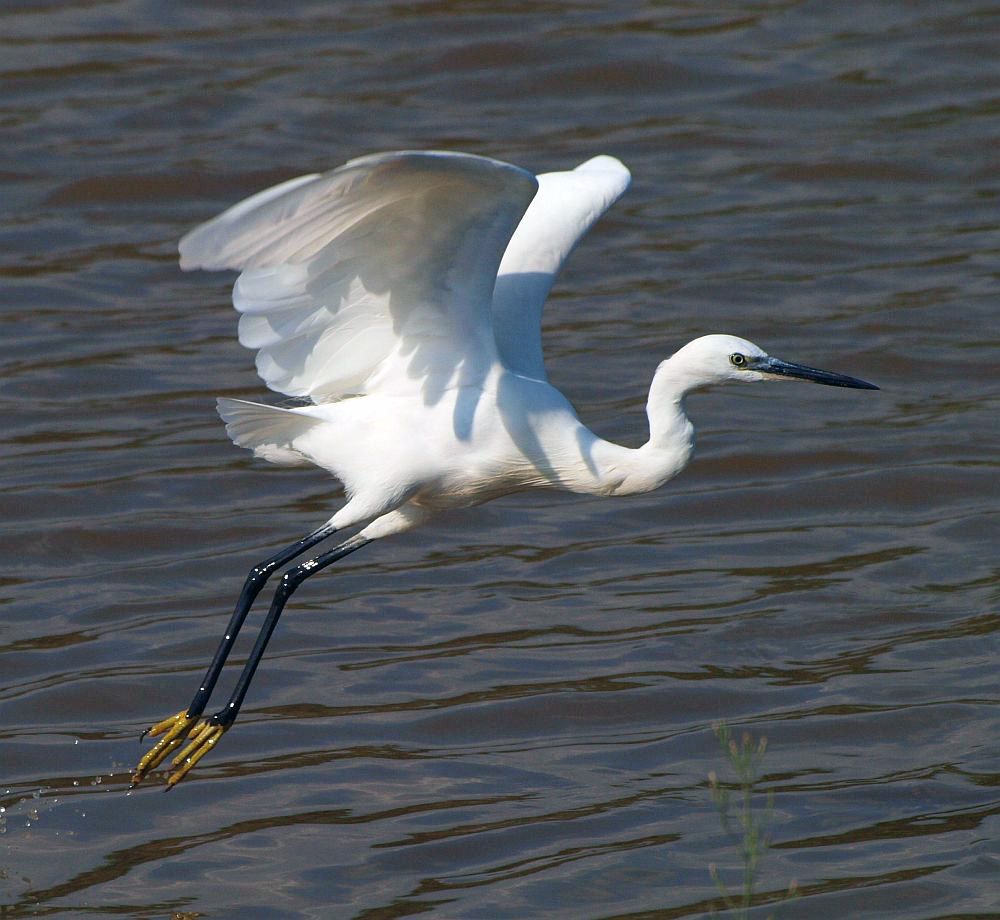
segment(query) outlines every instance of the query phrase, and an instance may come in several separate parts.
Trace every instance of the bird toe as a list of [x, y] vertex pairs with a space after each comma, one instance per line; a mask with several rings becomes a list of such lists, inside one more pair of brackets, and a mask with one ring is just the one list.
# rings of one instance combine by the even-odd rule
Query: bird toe
[[193, 732], [186, 747], [176, 755], [171, 764], [173, 771], [167, 781], [167, 789], [171, 789], [184, 778], [203, 756], [211, 750], [229, 727], [212, 720], [203, 720]]
[[150, 771], [154, 769], [173, 752], [184, 743], [198, 717], [188, 715], [187, 710], [182, 711], [157, 723], [143, 733], [141, 737], [164, 735], [138, 762], [131, 779], [130, 788], [135, 787]]

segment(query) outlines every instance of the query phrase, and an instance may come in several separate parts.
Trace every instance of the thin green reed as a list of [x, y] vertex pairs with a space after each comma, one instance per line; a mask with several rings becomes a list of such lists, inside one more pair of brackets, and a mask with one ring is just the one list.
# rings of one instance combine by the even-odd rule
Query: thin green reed
[[[744, 730], [738, 743], [726, 723], [716, 723], [713, 728], [723, 751], [726, 755], [735, 780], [730, 782], [720, 780], [715, 771], [709, 771], [708, 778], [712, 799], [718, 811], [724, 831], [735, 838], [742, 864], [742, 890], [731, 894], [715, 863], [709, 866], [710, 875], [719, 892], [726, 911], [735, 910], [738, 920], [747, 920], [754, 898], [755, 887], [760, 873], [761, 862], [770, 844], [771, 838], [769, 831], [773, 809], [773, 791], [768, 790], [763, 814], [755, 804], [755, 788], [761, 776], [760, 768], [767, 748], [767, 739], [763, 736], [756, 741]], [[793, 879], [783, 899], [797, 897], [797, 887]], [[738, 800], [735, 824], [730, 814], [734, 797]]]

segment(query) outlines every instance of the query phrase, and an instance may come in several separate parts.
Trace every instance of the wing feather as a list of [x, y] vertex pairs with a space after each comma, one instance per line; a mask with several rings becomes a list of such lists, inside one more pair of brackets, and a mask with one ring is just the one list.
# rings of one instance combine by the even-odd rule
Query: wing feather
[[501, 262], [493, 296], [494, 329], [501, 358], [508, 367], [527, 376], [546, 380], [541, 340], [541, 321], [543, 306], [556, 275], [575, 246], [593, 224], [627, 189], [631, 180], [630, 171], [618, 160], [609, 156], [598, 156], [569, 171], [538, 175], [539, 189], [512, 237]]
[[180, 242], [181, 268], [240, 269], [233, 296], [240, 314], [240, 343], [257, 350], [257, 370], [270, 388], [321, 403], [361, 392], [419, 392], [431, 399], [448, 386], [480, 379], [498, 359], [491, 314], [493, 290], [502, 254], [538, 187], [532, 174], [498, 161], [463, 154], [402, 152], [364, 157], [328, 173], [300, 177], [252, 196], [187, 234]]

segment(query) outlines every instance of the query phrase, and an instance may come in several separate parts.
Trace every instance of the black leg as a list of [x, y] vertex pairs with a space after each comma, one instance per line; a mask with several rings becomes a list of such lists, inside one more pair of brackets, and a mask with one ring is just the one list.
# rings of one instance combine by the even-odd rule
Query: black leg
[[223, 638], [220, 643], [202, 682], [187, 711], [187, 716], [195, 720], [201, 715], [220, 676], [224, 665], [253, 603], [274, 571], [334, 533], [336, 529], [330, 525], [326, 524], [255, 566], [248, 575]]
[[132, 785], [138, 783], [148, 771], [155, 768], [170, 754], [182, 745], [204, 710], [222, 671], [223, 667], [256, 597], [275, 570], [333, 534], [337, 528], [326, 524], [255, 566], [248, 575], [223, 638], [219, 645], [202, 683], [187, 709], [154, 725], [141, 735], [164, 736], [142, 757], [133, 774]]
[[212, 717], [212, 722], [228, 728], [236, 719], [251, 682], [280, 616], [289, 598], [301, 583], [313, 574], [366, 545], [370, 541], [357, 535], [334, 548], [287, 571], [282, 577], [254, 646], [225, 708]]
[[188, 745], [171, 761], [175, 770], [168, 779], [167, 788], [172, 788], [218, 740], [236, 719], [254, 675], [287, 601], [301, 583], [313, 574], [371, 542], [357, 534], [340, 545], [287, 571], [282, 577], [249, 658], [246, 662], [230, 699], [224, 708], [209, 719], [203, 720], [192, 733]]

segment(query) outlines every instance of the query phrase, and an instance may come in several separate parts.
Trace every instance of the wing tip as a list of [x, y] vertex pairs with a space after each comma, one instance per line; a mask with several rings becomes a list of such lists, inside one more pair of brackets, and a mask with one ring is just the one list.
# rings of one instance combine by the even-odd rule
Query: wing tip
[[242, 269], [241, 261], [230, 249], [232, 241], [232, 228], [247, 216], [293, 192], [299, 188], [321, 177], [320, 173], [311, 173], [289, 179], [253, 194], [239, 201], [209, 220], [196, 226], [183, 235], [178, 242], [180, 268], [185, 271], [199, 270]]
[[610, 155], [602, 154], [591, 158], [577, 166], [573, 171], [579, 173], [603, 174], [608, 177], [613, 177], [617, 180], [615, 184], [619, 187], [618, 195], [626, 190], [631, 183], [632, 176], [630, 171], [620, 159]]
[[196, 228], [183, 236], [178, 243], [179, 266], [182, 271], [193, 271], [203, 267], [202, 262], [193, 251], [194, 248], [190, 239], [198, 228]]

